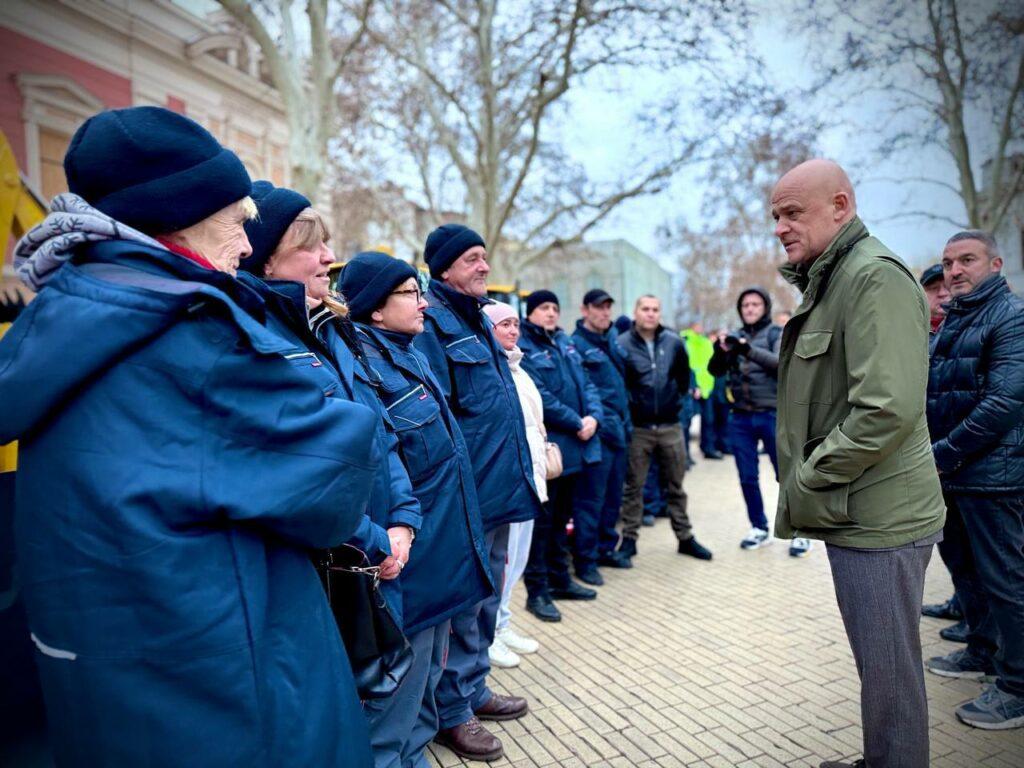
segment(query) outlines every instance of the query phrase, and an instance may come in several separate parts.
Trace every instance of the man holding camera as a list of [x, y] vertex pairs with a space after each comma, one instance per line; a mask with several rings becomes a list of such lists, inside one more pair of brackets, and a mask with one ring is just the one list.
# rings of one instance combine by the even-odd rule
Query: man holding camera
[[[726, 377], [732, 412], [728, 426], [728, 434], [752, 528], [739, 544], [743, 550], [755, 550], [772, 542], [759, 485], [759, 444], [763, 444], [778, 478], [776, 438], [777, 376], [782, 328], [771, 323], [771, 298], [763, 288], [751, 287], [742, 292], [737, 301], [737, 309], [742, 322], [742, 327], [718, 341], [708, 368], [711, 375]], [[789, 552], [792, 557], [803, 557], [809, 553], [812, 544], [808, 538], [797, 537], [792, 540]]]

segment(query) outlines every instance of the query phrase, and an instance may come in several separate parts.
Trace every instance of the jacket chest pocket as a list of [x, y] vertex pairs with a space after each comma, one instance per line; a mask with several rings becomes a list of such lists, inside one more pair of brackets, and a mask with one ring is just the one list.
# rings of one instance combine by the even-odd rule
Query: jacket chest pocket
[[561, 391], [561, 376], [555, 361], [547, 351], [542, 350], [530, 354], [529, 359], [529, 366], [542, 381], [545, 386], [551, 391], [556, 394]]
[[447, 343], [445, 349], [453, 382], [453, 394], [460, 406], [466, 410], [475, 412], [478, 408], [486, 408], [487, 400], [498, 395], [493, 379], [496, 374], [490, 367], [491, 359], [490, 349], [473, 334]]
[[589, 377], [600, 377], [603, 354], [597, 350], [589, 350], [582, 355], [582, 364]]
[[439, 404], [421, 383], [403, 392], [388, 392], [386, 396], [387, 410], [400, 443], [403, 459], [410, 477], [414, 483], [450, 457], [454, 452], [454, 444], [442, 417]]
[[340, 384], [330, 367], [324, 364], [314, 352], [308, 351], [291, 352], [284, 355], [291, 365], [305, 377], [320, 386], [325, 396], [335, 396], [340, 388]]
[[831, 404], [834, 398], [833, 387], [832, 356], [828, 354], [833, 340], [833, 331], [822, 330], [802, 331], [796, 342], [793, 356], [788, 373], [787, 389], [793, 401], [799, 404], [810, 404], [814, 403]]

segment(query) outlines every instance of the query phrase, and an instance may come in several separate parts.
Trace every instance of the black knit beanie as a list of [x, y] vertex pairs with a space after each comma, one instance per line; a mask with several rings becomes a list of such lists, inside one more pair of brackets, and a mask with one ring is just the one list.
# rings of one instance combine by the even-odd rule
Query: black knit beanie
[[144, 106], [100, 112], [88, 120], [75, 132], [63, 161], [69, 190], [115, 220], [151, 235], [159, 235], [181, 230], [197, 223], [250, 194], [252, 184], [248, 172], [235, 154], [222, 146], [207, 130], [191, 119], [165, 108]]
[[418, 276], [416, 270], [408, 263], [380, 252], [369, 251], [359, 253], [345, 265], [342, 271], [339, 286], [348, 306], [350, 315], [354, 321], [367, 322], [373, 312], [385, 303], [389, 294], [398, 286], [409, 278]]
[[473, 230], [463, 225], [452, 223], [440, 226], [431, 232], [427, 238], [424, 251], [424, 259], [428, 265], [431, 276], [437, 279], [461, 256], [472, 247], [479, 246], [486, 247], [483, 238]]
[[528, 318], [539, 305], [548, 302], [552, 302], [557, 305], [560, 305], [557, 295], [552, 291], [544, 289], [539, 289], [528, 295], [526, 301], [526, 314]]

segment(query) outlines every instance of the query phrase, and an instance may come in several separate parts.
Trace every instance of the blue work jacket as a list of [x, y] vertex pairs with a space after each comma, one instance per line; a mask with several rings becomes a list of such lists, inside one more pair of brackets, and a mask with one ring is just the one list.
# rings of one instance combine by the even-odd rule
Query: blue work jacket
[[412, 337], [356, 324], [369, 367], [376, 373], [380, 381], [379, 394], [398, 435], [402, 457], [412, 482], [412, 490], [423, 512], [423, 520], [401, 578], [406, 630], [411, 636], [463, 612], [495, 592], [487, 567], [487, 555], [471, 463], [464, 439], [425, 358], [412, 345]]
[[569, 336], [560, 330], [550, 333], [528, 320], [521, 323], [522, 334], [518, 344], [524, 355], [521, 364], [533, 380], [541, 394], [544, 410], [544, 422], [550, 440], [558, 444], [563, 456], [563, 476], [580, 471], [584, 465], [601, 462], [601, 445], [597, 435], [585, 442], [576, 437], [584, 416], [592, 416], [601, 424], [605, 418], [597, 388], [587, 380], [580, 355]]
[[363, 517], [381, 455], [372, 435], [376, 416], [365, 407], [326, 393], [299, 370], [302, 349], [263, 327], [263, 300], [228, 274], [210, 271], [166, 250], [122, 240], [79, 246], [74, 263], [61, 267], [0, 343], [0, 402], [17, 404], [0, 413], [0, 443], [20, 438], [16, 517], [18, 571], [48, 710], [48, 729], [57, 764], [64, 766], [178, 766], [185, 752], [192, 767], [327, 765], [361, 768], [372, 765], [366, 729], [347, 658], [308, 550], [341, 544], [353, 534]]
[[[412, 487], [398, 450], [398, 439], [370, 381], [373, 377], [344, 343], [329, 345], [312, 330], [305, 303], [304, 288], [300, 283], [285, 281], [263, 281], [247, 273], [239, 273], [238, 279], [262, 294], [266, 302], [268, 327], [279, 335], [290, 340], [306, 352], [297, 352], [293, 360], [299, 370], [321, 386], [324, 392], [365, 405], [377, 414], [373, 436], [384, 458], [377, 470], [366, 511], [354, 535], [346, 542], [364, 552], [371, 564], [378, 564], [392, 553], [387, 529], [400, 524], [417, 531], [422, 521], [420, 507], [412, 493]], [[402, 625], [404, 611], [401, 588], [397, 580], [381, 580], [380, 587], [396, 620]], [[326, 340], [331, 334], [324, 325], [335, 315], [325, 307], [315, 316]]]
[[628, 444], [632, 431], [628, 397], [624, 379], [624, 357], [617, 340], [618, 335], [612, 328], [603, 334], [587, 330], [579, 319], [572, 338], [588, 379], [598, 390], [604, 414], [598, 433], [603, 443], [613, 448], [622, 449]]
[[436, 281], [431, 281], [427, 296], [429, 305], [425, 312], [425, 329], [414, 339], [414, 345], [425, 357], [462, 431], [472, 462], [484, 531], [489, 531], [505, 524], [533, 519], [541, 507], [533, 479], [533, 466], [526, 437], [523, 413], [506, 358], [493, 337], [490, 323], [481, 310], [481, 300], [459, 293]]

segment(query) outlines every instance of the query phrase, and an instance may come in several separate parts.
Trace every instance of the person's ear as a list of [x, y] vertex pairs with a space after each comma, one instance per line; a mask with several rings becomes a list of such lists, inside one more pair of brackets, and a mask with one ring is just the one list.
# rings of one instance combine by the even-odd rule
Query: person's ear
[[840, 191], [835, 194], [833, 200], [834, 214], [835, 220], [839, 221], [846, 216], [850, 208], [850, 200], [848, 195], [844, 192]]
[[449, 273], [446, 269], [441, 275], [441, 280], [446, 282], [449, 276]]
[[371, 314], [371, 320], [376, 323], [383, 323], [383, 315], [381, 309], [376, 309]]

